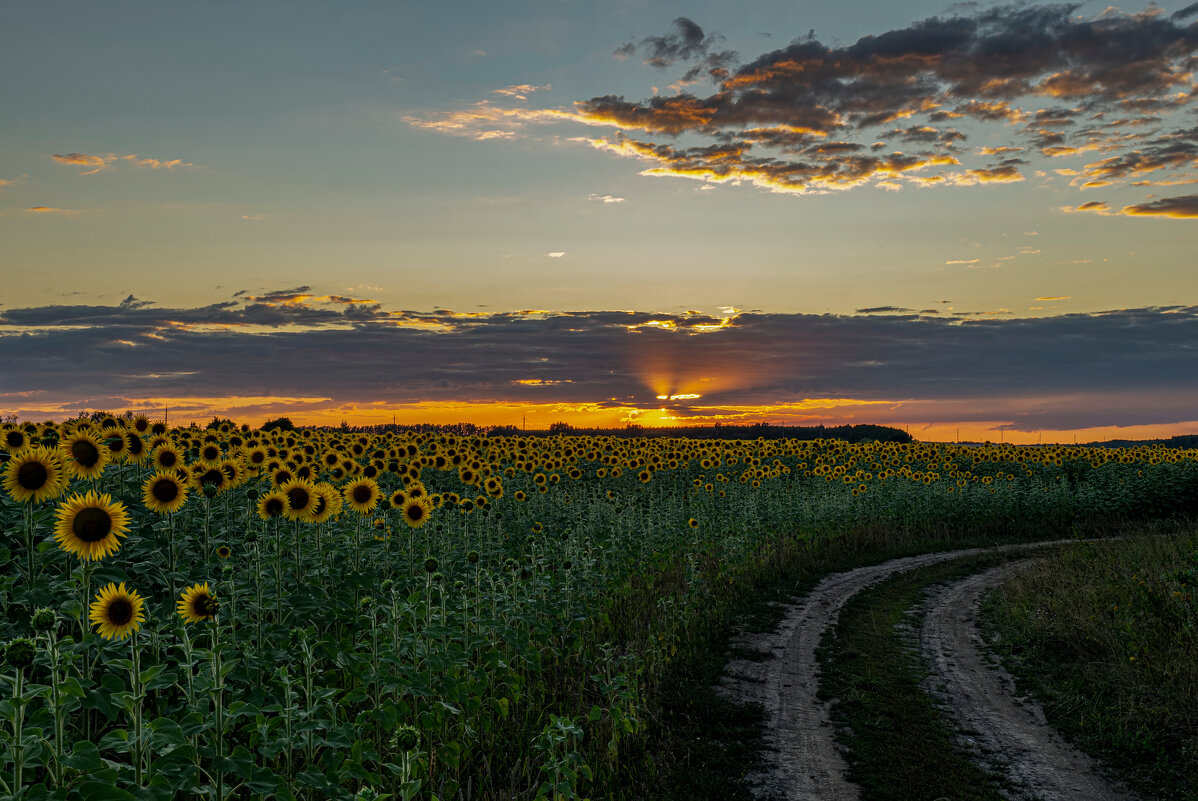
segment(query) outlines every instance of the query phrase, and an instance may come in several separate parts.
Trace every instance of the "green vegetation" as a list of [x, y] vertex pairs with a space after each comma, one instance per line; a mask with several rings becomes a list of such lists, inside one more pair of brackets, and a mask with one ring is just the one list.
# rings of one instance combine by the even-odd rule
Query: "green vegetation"
[[1194, 778], [1198, 773], [1198, 534], [1191, 526], [1185, 533], [1162, 536], [1147, 532], [1123, 541], [1097, 542], [1063, 549], [1005, 582], [983, 604], [984, 629], [1019, 684], [1043, 704], [1048, 720], [1082, 747], [1118, 769], [1144, 797], [1172, 801], [1198, 798]]
[[1000, 801], [998, 780], [974, 765], [954, 742], [954, 733], [919, 685], [927, 676], [910, 642], [905, 640], [900, 626], [907, 621], [908, 611], [922, 600], [931, 585], [964, 577], [1003, 561], [1003, 556], [985, 556], [956, 560], [903, 574], [856, 595], [843, 607], [835, 633], [829, 634], [821, 651], [821, 696], [838, 699], [833, 705], [833, 721], [844, 728], [839, 738], [848, 748], [849, 778], [862, 787], [862, 801], [920, 801], [940, 797], [964, 801]]
[[[837, 558], [872, 560], [910, 548], [1103, 532], [1130, 518], [1184, 513], [1198, 496], [1198, 467], [1191, 452], [938, 446], [914, 443], [585, 437], [491, 437], [430, 431], [383, 435], [278, 428], [255, 432], [215, 418], [210, 427], [169, 429], [139, 417], [101, 415], [63, 425], [0, 426], [0, 521], [9, 535], [0, 546], [0, 641], [22, 643], [0, 672], [0, 792], [30, 798], [367, 798], [378, 792], [400, 799], [657, 797], [661, 785], [707, 755], [654, 738], [692, 726], [685, 680], [706, 671], [703, 652], [743, 613], [749, 593], [791, 592]], [[705, 740], [729, 742], [752, 718], [742, 710], [724, 709], [732, 727]]]

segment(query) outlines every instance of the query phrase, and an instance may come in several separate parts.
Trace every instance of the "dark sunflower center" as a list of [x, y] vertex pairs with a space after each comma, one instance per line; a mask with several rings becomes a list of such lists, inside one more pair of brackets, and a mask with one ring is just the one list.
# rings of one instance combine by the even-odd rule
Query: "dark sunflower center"
[[362, 504], [368, 503], [373, 498], [373, 493], [370, 486], [360, 485], [355, 487], [352, 493], [353, 500], [357, 503]]
[[160, 466], [167, 468], [175, 466], [178, 460], [176, 455], [173, 451], [164, 451], [158, 455], [158, 462]]
[[79, 440], [71, 444], [71, 450], [72, 456], [77, 463], [83, 467], [88, 468], [92, 467], [100, 460], [101, 456], [100, 452], [94, 443], [87, 440]]
[[251, 454], [250, 461], [255, 464], [261, 464], [265, 461], [266, 455], [261, 452], [255, 452]]
[[277, 497], [268, 499], [264, 506], [265, 511], [269, 516], [274, 517], [283, 513], [284, 508], [283, 501]]
[[218, 468], [214, 468], [208, 470], [203, 473], [200, 480], [202, 484], [209, 483], [219, 488], [225, 483], [225, 474]]
[[311, 502], [311, 495], [307, 490], [301, 487], [294, 487], [287, 492], [288, 500], [293, 511], [303, 511]]
[[419, 504], [413, 504], [406, 509], [405, 513], [407, 518], [412, 521], [415, 522], [422, 520], [425, 515], [424, 507]]
[[104, 540], [112, 530], [112, 519], [105, 509], [93, 507], [88, 507], [81, 510], [75, 515], [72, 530], [76, 537], [85, 542], [92, 543]]
[[18, 447], [24, 444], [25, 440], [25, 437], [23, 433], [15, 431], [6, 432], [5, 439], [8, 446], [12, 448]]
[[128, 452], [134, 455], [141, 454], [144, 450], [144, 443], [142, 439], [135, 435], [130, 435], [128, 438]]
[[326, 501], [323, 495], [316, 496], [316, 504], [314, 510], [314, 514], [318, 516], [323, 513], [326, 507]]
[[206, 594], [201, 593], [194, 598], [192, 604], [192, 611], [196, 616], [205, 617], [211, 617], [216, 615], [219, 610], [219, 603], [216, 598]]
[[21, 464], [17, 472], [17, 483], [25, 490], [37, 490], [43, 487], [49, 478], [49, 473], [46, 466], [40, 462], [36, 461]]
[[151, 491], [154, 498], [161, 503], [169, 503], [177, 499], [179, 494], [179, 486], [172, 480], [163, 479], [154, 484]]
[[203, 449], [202, 456], [207, 460], [214, 460], [218, 458], [220, 454], [219, 449], [212, 446], [210, 446]]
[[134, 614], [133, 604], [128, 599], [122, 598], [118, 598], [111, 601], [107, 608], [107, 619], [110, 624], [114, 626], [124, 626], [129, 624], [133, 620]]

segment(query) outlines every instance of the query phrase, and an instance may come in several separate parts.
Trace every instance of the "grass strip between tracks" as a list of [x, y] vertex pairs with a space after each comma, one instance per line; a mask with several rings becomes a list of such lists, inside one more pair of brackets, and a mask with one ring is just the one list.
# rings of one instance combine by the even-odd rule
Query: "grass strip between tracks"
[[1002, 780], [975, 765], [954, 741], [954, 732], [919, 685], [927, 675], [904, 624], [918, 626], [909, 614], [934, 585], [966, 577], [1011, 558], [1026, 558], [1028, 552], [967, 557], [901, 574], [853, 596], [843, 608], [835, 631], [826, 636], [821, 652], [820, 696], [833, 699], [832, 720], [841, 728], [837, 738], [848, 748], [849, 779], [862, 787], [862, 801], [925, 801], [942, 797], [960, 801], [999, 801]]

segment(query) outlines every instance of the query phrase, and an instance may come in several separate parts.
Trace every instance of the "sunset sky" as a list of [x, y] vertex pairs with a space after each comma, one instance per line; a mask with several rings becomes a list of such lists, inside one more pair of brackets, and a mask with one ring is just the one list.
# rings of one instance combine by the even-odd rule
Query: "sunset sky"
[[916, 2], [667, 2], [629, 1], [112, 3], [41, 1], [0, 7], [0, 412], [38, 421], [103, 407], [202, 422], [216, 414], [255, 424], [282, 414], [303, 423], [468, 422], [530, 426], [773, 422], [898, 424], [920, 439], [1083, 440], [1198, 433], [1198, 2], [1130, 6]]

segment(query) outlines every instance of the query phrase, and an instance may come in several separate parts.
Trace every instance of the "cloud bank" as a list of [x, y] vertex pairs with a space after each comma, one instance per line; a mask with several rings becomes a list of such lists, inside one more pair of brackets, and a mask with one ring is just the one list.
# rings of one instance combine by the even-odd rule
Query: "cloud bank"
[[561, 409], [621, 410], [630, 415], [664, 408], [673, 419], [706, 422], [769, 418], [799, 423], [855, 416], [858, 422], [1008, 420], [1022, 430], [1175, 423], [1193, 419], [1198, 387], [1198, 306], [1143, 308], [1029, 319], [934, 315], [891, 306], [863, 309], [856, 315], [756, 314], [732, 310], [667, 314], [614, 310], [490, 313], [389, 310], [372, 301], [295, 287], [193, 308], [164, 308], [130, 295], [118, 305], [51, 305], [0, 312], [0, 403], [12, 409], [126, 408], [148, 399], [227, 398], [230, 407], [272, 397], [276, 408], [305, 408], [306, 404], [559, 404]]

